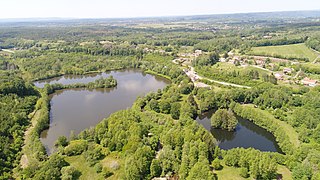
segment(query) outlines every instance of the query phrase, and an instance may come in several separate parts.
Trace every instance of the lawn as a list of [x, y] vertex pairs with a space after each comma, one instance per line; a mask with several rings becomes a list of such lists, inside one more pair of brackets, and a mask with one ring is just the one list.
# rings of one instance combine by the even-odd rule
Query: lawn
[[120, 154], [116, 152], [112, 152], [111, 154], [106, 157], [100, 162], [102, 165], [104, 167], [108, 169], [113, 172], [113, 175], [107, 179], [113, 180], [122, 179], [124, 179], [123, 174], [124, 176], [124, 161], [125, 160], [121, 159]]
[[[247, 179], [240, 176], [240, 168], [230, 167], [223, 164], [223, 169], [218, 171], [214, 171], [215, 175], [216, 174], [218, 178], [218, 180], [243, 180]], [[246, 178], [248, 179], [253, 179], [251, 178]]]
[[[253, 180], [253, 178], [252, 177], [246, 178], [241, 177], [240, 174], [240, 168], [231, 167], [227, 166], [223, 163], [222, 162], [223, 168], [223, 169], [218, 171], [214, 171], [218, 178], [218, 180]], [[277, 172], [278, 176], [282, 177], [282, 180], [291, 180], [292, 178], [291, 173], [288, 168], [284, 167], [286, 166], [278, 165], [278, 170]]]
[[97, 180], [104, 179], [101, 175], [97, 174], [93, 167], [90, 167], [83, 156], [84, 155], [78, 155], [80, 156], [76, 156], [66, 157], [65, 159], [70, 165], [74, 167], [79, 171], [81, 172], [81, 176], [79, 178], [80, 180], [84, 179], [82, 180], [92, 179]]
[[249, 53], [249, 54], [254, 55], [267, 56], [280, 58], [291, 59], [309, 59], [310, 62], [314, 61], [317, 57], [318, 56], [317, 53], [316, 53], [310, 49], [304, 44], [292, 44], [292, 45], [272, 46], [257, 47], [253, 47]]
[[282, 176], [282, 180], [292, 180], [292, 176], [290, 170], [284, 166], [279, 165], [278, 168], [278, 169], [277, 173], [281, 175]]

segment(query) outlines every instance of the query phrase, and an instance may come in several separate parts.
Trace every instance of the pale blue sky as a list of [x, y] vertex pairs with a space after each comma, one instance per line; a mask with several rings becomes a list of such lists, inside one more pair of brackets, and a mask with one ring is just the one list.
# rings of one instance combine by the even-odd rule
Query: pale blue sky
[[290, 11], [293, 10], [320, 10], [320, 0], [0, 0], [0, 19], [7, 18], [19, 18], [42, 17], [60, 17], [83, 18], [99, 18], [122, 17], [135, 17], [158, 16], [189, 15], [212, 14], [237, 13], [248, 12]]

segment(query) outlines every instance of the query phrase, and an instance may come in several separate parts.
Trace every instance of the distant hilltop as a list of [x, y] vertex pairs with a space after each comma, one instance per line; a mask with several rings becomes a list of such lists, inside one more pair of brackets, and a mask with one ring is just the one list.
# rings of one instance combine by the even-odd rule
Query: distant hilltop
[[14, 18], [0, 19], [0, 23], [12, 23], [43, 22], [57, 22], [70, 21], [74, 22], [89, 21], [123, 21], [128, 20], [132, 21], [136, 20], [139, 21], [162, 20], [172, 20], [176, 21], [183, 20], [197, 20], [220, 19], [268, 19], [272, 18], [277, 19], [282, 18], [280, 19], [301, 18], [315, 18], [320, 17], [320, 10], [305, 10], [303, 11], [287, 11], [265, 12], [257, 12], [243, 13], [221, 14], [195, 15], [177, 16], [159, 16], [151, 17], [117, 18], [60, 18], [56, 17], [38, 18]]

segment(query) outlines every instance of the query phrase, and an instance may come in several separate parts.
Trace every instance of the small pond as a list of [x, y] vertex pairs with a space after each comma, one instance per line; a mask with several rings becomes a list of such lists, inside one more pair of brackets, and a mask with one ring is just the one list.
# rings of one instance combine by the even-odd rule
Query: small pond
[[241, 117], [237, 117], [239, 123], [236, 128], [235, 131], [231, 132], [224, 130], [219, 129], [211, 128], [211, 117], [215, 111], [211, 110], [203, 114], [196, 119], [197, 122], [205, 127], [209, 131], [212, 133], [219, 143], [219, 147], [226, 150], [238, 147], [249, 148], [251, 147], [263, 151], [279, 152], [282, 153], [282, 152], [277, 143], [275, 137], [271, 133], [264, 129], [256, 125], [250, 121], [242, 118]]

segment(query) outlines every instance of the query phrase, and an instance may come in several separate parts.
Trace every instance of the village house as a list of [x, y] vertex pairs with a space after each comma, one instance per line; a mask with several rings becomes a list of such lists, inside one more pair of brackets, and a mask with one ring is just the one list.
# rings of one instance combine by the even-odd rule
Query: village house
[[220, 58], [219, 61], [222, 62], [226, 62], [226, 58]]
[[305, 77], [302, 81], [301, 79], [301, 83], [304, 85], [308, 86], [313, 87], [317, 85], [317, 80], [313, 80], [309, 78]]
[[144, 52], [153, 52], [153, 50], [148, 48], [144, 48], [143, 51]]
[[283, 74], [277, 73], [275, 74], [274, 75], [277, 80], [283, 80], [284, 78], [283, 79]]
[[238, 56], [235, 56], [234, 55], [233, 60], [239, 60], [242, 59]]
[[231, 51], [227, 53], [229, 57], [233, 57], [234, 55], [235, 54]]
[[201, 55], [202, 55], [202, 50], [195, 50], [194, 56], [195, 55], [197, 57]]
[[290, 68], [284, 68], [283, 71], [284, 74], [291, 74], [292, 73], [292, 69]]
[[255, 64], [258, 65], [262, 65], [260, 66], [265, 65], [265, 61], [263, 60], [255, 60]]
[[161, 50], [158, 51], [158, 52], [163, 54], [167, 52], [166, 51], [161, 49]]
[[265, 36], [262, 37], [266, 39], [271, 39], [273, 37], [269, 35], [265, 35]]

